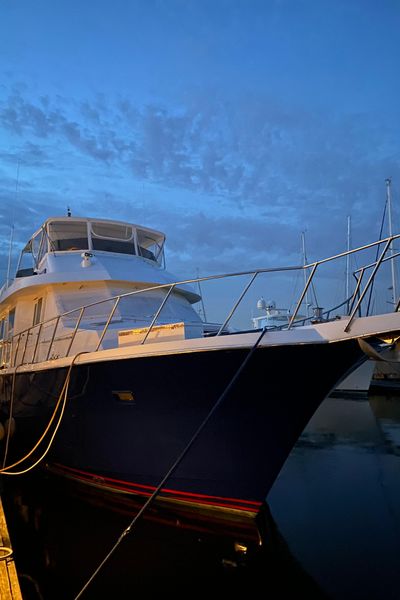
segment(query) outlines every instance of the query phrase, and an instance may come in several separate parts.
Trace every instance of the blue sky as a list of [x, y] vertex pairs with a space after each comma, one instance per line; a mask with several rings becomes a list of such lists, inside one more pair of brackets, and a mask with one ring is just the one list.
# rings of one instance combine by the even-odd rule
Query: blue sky
[[168, 246], [168, 267], [180, 275], [203, 274], [301, 262], [301, 232], [306, 230], [308, 258], [314, 259], [346, 249], [347, 215], [351, 216], [353, 245], [378, 239], [385, 200], [385, 178], [391, 177], [396, 232], [400, 199], [400, 75], [400, 1], [394, 0], [99, 0], [94, 1], [0, 0], [0, 253], [3, 257], [1, 277], [5, 275], [11, 225], [15, 225], [14, 250], [49, 216], [65, 214], [68, 205], [74, 214], [128, 220], [166, 231]]

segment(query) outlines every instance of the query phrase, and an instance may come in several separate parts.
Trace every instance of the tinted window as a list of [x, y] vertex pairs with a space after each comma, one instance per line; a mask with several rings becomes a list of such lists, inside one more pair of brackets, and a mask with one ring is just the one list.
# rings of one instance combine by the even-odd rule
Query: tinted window
[[121, 224], [107, 223], [95, 222], [91, 224], [93, 236], [113, 239], [126, 241], [131, 239], [133, 234], [132, 227], [126, 224]]
[[87, 226], [85, 222], [66, 221], [64, 222], [53, 222], [49, 223], [49, 234], [51, 245], [51, 250], [56, 251], [62, 251], [88, 249]]

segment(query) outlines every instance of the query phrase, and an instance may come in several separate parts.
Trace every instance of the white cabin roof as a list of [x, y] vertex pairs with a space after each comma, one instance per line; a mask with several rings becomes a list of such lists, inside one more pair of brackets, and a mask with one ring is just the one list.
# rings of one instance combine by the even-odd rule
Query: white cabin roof
[[[148, 285], [161, 285], [177, 281], [176, 277], [166, 271], [164, 261], [164, 251], [165, 233], [136, 224], [115, 220], [83, 217], [55, 216], [47, 219], [35, 232], [25, 246], [20, 257], [15, 278], [8, 287], [4, 286], [0, 293], [0, 303], [14, 294], [30, 288], [59, 283], [88, 281], [123, 281]], [[186, 285], [179, 286], [179, 290], [193, 301], [197, 301], [198, 295]]]
[[75, 222], [80, 222], [84, 221], [90, 223], [94, 223], [98, 222], [108, 224], [127, 225], [131, 226], [136, 229], [139, 229], [154, 233], [159, 236], [163, 236], [165, 239], [165, 234], [152, 228], [150, 228], [137, 224], [126, 221], [122, 221], [118, 220], [97, 218], [88, 217], [58, 216], [47, 218], [40, 228], [32, 235], [32, 239], [44, 228], [51, 222]]

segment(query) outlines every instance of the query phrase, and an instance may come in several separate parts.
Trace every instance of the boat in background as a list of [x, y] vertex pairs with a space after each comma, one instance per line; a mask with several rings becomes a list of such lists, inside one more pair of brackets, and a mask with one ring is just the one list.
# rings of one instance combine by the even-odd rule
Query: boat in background
[[364, 397], [368, 396], [373, 374], [375, 370], [376, 364], [373, 359], [367, 359], [357, 368], [352, 371], [344, 380], [339, 383], [330, 395], [332, 397]]
[[[351, 251], [363, 253], [381, 247], [379, 258], [368, 265], [371, 275], [366, 283], [361, 275], [348, 315], [319, 316], [304, 322], [298, 320], [299, 309], [319, 269], [344, 257], [344, 253], [300, 267], [268, 267], [251, 271], [180, 280], [164, 269], [164, 233], [132, 223], [70, 216], [49, 218], [26, 244], [14, 279], [0, 291], [0, 415], [3, 426], [3, 474], [22, 474], [42, 463], [52, 472], [99, 489], [186, 506], [194, 510], [223, 511], [246, 517], [255, 516], [303, 429], [319, 405], [370, 348], [380, 350], [400, 335], [400, 313], [359, 317], [365, 295], [377, 274], [395, 235]], [[231, 327], [233, 315], [260, 274], [302, 272], [309, 274], [292, 315], [284, 327], [238, 330]], [[246, 283], [238, 299], [228, 309], [222, 322], [205, 322], [194, 308], [201, 298], [194, 285], [205, 282], [228, 281], [246, 277]]]
[[399, 344], [394, 344], [393, 348], [384, 352], [383, 354], [383, 358], [387, 357], [388, 361], [377, 361], [375, 365], [371, 381], [370, 390], [376, 393], [386, 393], [384, 392], [396, 393], [400, 393], [400, 348]]
[[[388, 360], [384, 362], [382, 361], [377, 361], [371, 380], [371, 391], [392, 392], [400, 391], [400, 345], [394, 344], [392, 348], [385, 353]], [[391, 259], [391, 283], [392, 301], [394, 310], [398, 311], [400, 307], [400, 299], [398, 295], [397, 288], [398, 273], [396, 267], [398, 255], [392, 244], [390, 249]], [[388, 234], [392, 236], [393, 228], [393, 207], [391, 189], [392, 179], [388, 177], [385, 181], [386, 187], [386, 204], [388, 216]]]
[[[290, 309], [281, 308], [277, 308], [275, 300], [265, 300], [262, 296], [257, 302], [257, 307], [262, 313], [262, 314], [252, 318], [253, 328], [256, 329], [272, 329], [286, 327], [289, 325], [292, 315]], [[305, 317], [302, 315], [298, 315], [295, 321], [304, 321]]]
[[[365, 358], [361, 365], [355, 369], [337, 385], [330, 395], [332, 397], [363, 397], [368, 395], [373, 375], [376, 371], [376, 362], [372, 359]], [[290, 309], [278, 308], [273, 300], [265, 301], [264, 298], [260, 298], [257, 303], [257, 308], [263, 312], [263, 314], [252, 318], [253, 328], [260, 329], [264, 328], [270, 330], [287, 326], [290, 321], [291, 315]], [[313, 318], [317, 319], [321, 317], [321, 309], [317, 306], [314, 310]], [[303, 315], [299, 315], [298, 320], [303, 323], [307, 320]]]

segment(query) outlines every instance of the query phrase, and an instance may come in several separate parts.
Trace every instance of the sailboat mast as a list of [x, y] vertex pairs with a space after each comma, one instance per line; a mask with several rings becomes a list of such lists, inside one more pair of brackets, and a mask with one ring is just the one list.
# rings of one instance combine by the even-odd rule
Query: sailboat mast
[[[346, 299], [349, 299], [350, 293], [350, 254], [347, 254], [346, 259]], [[347, 251], [349, 252], [351, 248], [351, 218], [349, 215], [347, 218]]]
[[[385, 181], [386, 185], [387, 201], [388, 210], [389, 232], [389, 236], [393, 236], [392, 225], [392, 213], [391, 190], [391, 178], [387, 178]], [[396, 277], [395, 262], [392, 257], [391, 263], [392, 287], [393, 300], [393, 304], [396, 305], [397, 301], [397, 286]], [[394, 249], [391, 243], [390, 251], [392, 256], [394, 255]]]
[[[302, 235], [302, 247], [303, 261], [303, 265], [304, 267], [307, 263], [306, 251], [305, 244], [305, 233], [303, 230]], [[309, 314], [309, 307], [310, 305], [308, 295], [308, 289], [307, 289], [305, 297], [306, 311], [306, 315], [308, 318]], [[304, 285], [306, 288], [307, 282], [307, 272], [305, 268], [304, 270]]]

